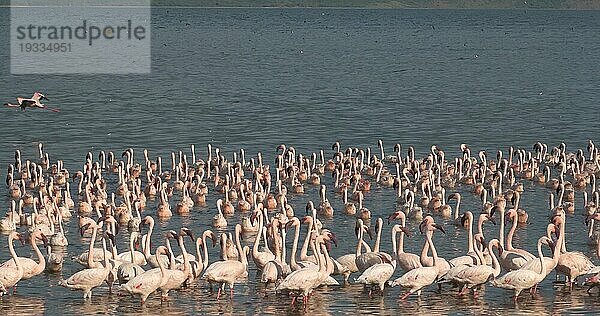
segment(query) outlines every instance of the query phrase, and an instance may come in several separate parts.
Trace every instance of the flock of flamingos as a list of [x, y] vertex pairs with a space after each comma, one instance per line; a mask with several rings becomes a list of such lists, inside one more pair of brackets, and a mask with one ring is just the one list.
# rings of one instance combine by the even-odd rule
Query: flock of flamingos
[[[575, 212], [574, 197], [576, 191], [584, 195], [583, 217], [588, 227], [589, 242], [597, 245], [600, 238], [593, 225], [600, 217], [596, 211], [600, 196], [596, 188], [596, 177], [600, 172], [600, 151], [590, 140], [586, 149], [568, 151], [564, 142], [554, 148], [538, 141], [531, 150], [510, 148], [509, 152], [474, 152], [464, 143], [455, 157], [448, 159], [444, 150], [434, 145], [425, 157], [417, 158], [411, 146], [405, 151], [396, 143], [393, 154], [387, 155], [380, 139], [377, 151], [334, 144], [328, 159], [323, 150], [305, 155], [288, 146], [280, 145], [273, 165], [266, 164], [260, 153], [248, 160], [243, 149], [233, 154], [230, 161], [218, 148], [208, 145], [205, 160], [197, 157], [193, 144], [190, 153], [172, 152], [170, 169], [165, 167], [160, 157], [152, 159], [144, 149], [142, 159], [129, 148], [118, 157], [112, 152], [100, 152], [97, 158], [89, 152], [80, 171], [69, 172], [60, 160], [52, 161], [39, 143], [39, 157], [25, 160], [17, 149], [14, 164], [9, 164], [6, 181], [11, 207], [0, 221], [0, 230], [8, 234], [8, 248], [12, 258], [0, 265], [0, 292], [5, 295], [20, 282], [46, 271], [59, 272], [64, 264], [81, 264], [81, 270], [61, 281], [60, 286], [83, 292], [83, 298], [91, 298], [93, 289], [102, 285], [140, 298], [142, 305], [153, 292], [161, 292], [161, 300], [167, 300], [169, 292], [201, 280], [209, 286], [218, 285], [217, 300], [223, 295], [234, 296], [234, 285], [248, 278], [248, 265], [254, 262], [262, 283], [272, 283], [275, 291], [306, 307], [312, 292], [320, 287], [350, 283], [364, 284], [370, 295], [384, 294], [384, 288], [399, 286], [406, 290], [401, 300], [430, 286], [455, 290], [458, 295], [478, 295], [486, 284], [514, 292], [515, 302], [524, 289], [534, 294], [538, 286], [554, 269], [557, 279], [564, 277], [565, 286], [572, 289], [579, 277], [592, 287], [600, 283], [600, 271], [584, 253], [566, 250], [567, 214]], [[550, 200], [547, 212], [548, 223], [543, 235], [536, 236], [537, 254], [513, 247], [513, 238], [521, 224], [527, 224], [528, 213], [519, 206], [526, 180], [547, 188]], [[208, 205], [215, 211], [211, 223], [197, 223], [197, 227], [213, 226], [196, 237], [188, 226], [167, 231], [162, 244], [153, 249], [150, 241], [156, 221], [168, 222], [169, 218], [193, 212], [196, 205]], [[337, 258], [330, 257], [331, 246], [337, 244], [336, 227], [325, 227], [318, 218], [331, 218], [334, 214], [355, 218], [356, 251]], [[452, 258], [439, 257], [432, 236], [445, 233], [445, 228], [434, 221], [438, 217], [454, 223], [461, 234], [467, 234], [467, 245]], [[91, 237], [88, 251], [72, 258], [65, 258], [55, 250], [68, 245], [62, 221], [76, 215], [80, 234]], [[397, 192], [396, 211], [381, 218], [363, 206], [363, 201], [375, 187]], [[315, 186], [320, 191], [320, 201], [309, 202], [299, 213], [288, 202], [288, 195], [303, 195], [307, 186]], [[460, 212], [461, 195], [455, 191], [459, 187], [481, 198], [482, 204], [473, 206], [477, 211]], [[29, 243], [36, 254], [35, 260], [17, 254], [12, 244], [15, 240]], [[404, 238], [410, 235], [413, 240], [424, 242], [421, 254], [404, 252]], [[492, 222], [499, 226], [499, 235], [490, 237], [483, 235], [482, 224]], [[117, 252], [117, 236], [129, 242], [129, 251]], [[391, 237], [392, 249], [380, 250], [382, 234]], [[343, 208], [334, 210], [330, 201], [331, 196], [343, 198]], [[220, 247], [220, 258], [209, 259], [209, 247]], [[419, 223], [417, 231], [408, 231], [407, 220]], [[208, 190], [220, 197], [217, 201], [207, 201]], [[246, 244], [245, 235], [255, 235], [253, 244]], [[187, 251], [186, 240], [192, 239], [193, 251]], [[40, 249], [42, 242], [48, 251], [45, 255]]]

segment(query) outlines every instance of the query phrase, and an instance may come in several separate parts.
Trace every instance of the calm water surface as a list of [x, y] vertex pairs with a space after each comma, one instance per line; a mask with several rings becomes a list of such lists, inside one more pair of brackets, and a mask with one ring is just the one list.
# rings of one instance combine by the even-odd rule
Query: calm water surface
[[[376, 148], [376, 141], [381, 137], [391, 150], [395, 142], [415, 146], [419, 155], [426, 153], [430, 145], [437, 144], [453, 157], [462, 142], [475, 149], [506, 150], [510, 145], [528, 148], [539, 139], [553, 145], [566, 141], [571, 149], [584, 147], [587, 139], [597, 139], [600, 60], [600, 11], [500, 11], [277, 9], [205, 9], [155, 8], [152, 12], [152, 73], [148, 75], [53, 75], [15, 76], [9, 75], [9, 9], [1, 8], [0, 29], [4, 45], [0, 51], [0, 99], [5, 102], [41, 89], [62, 112], [2, 110], [0, 129], [0, 164], [3, 176], [15, 149], [22, 149], [25, 158], [34, 158], [37, 142], [43, 142], [52, 160], [62, 159], [70, 170], [79, 170], [87, 151], [111, 150], [117, 153], [130, 146], [139, 151], [148, 147], [151, 157], [161, 156], [166, 160], [171, 151], [188, 149], [189, 144], [196, 144], [202, 159], [208, 142], [220, 147], [229, 155], [243, 146], [251, 156], [261, 151], [270, 162], [279, 143], [291, 144], [305, 154], [329, 147], [336, 139], [347, 145]], [[171, 315], [196, 313], [250, 314], [303, 313], [288, 306], [288, 300], [257, 284], [255, 267], [251, 262], [249, 282], [237, 286], [234, 300], [217, 300], [202, 284], [172, 294], [173, 302], [161, 305], [156, 296], [140, 309], [137, 299], [108, 295], [105, 287], [95, 290], [92, 301], [83, 301], [80, 294], [57, 286], [60, 275], [43, 275], [20, 283], [18, 295], [3, 298], [2, 313], [49, 314], [124, 314], [142, 312]], [[357, 285], [319, 289], [311, 299], [307, 314], [388, 314], [409, 313], [416, 314], [589, 313], [600, 308], [600, 302], [580, 288], [570, 293], [551, 283], [552, 275], [541, 285], [541, 295], [532, 300], [527, 294], [514, 306], [507, 292], [488, 287], [480, 298], [457, 298], [454, 292], [435, 293], [431, 288], [420, 298], [399, 301], [400, 288], [386, 289], [385, 296], [371, 298]], [[529, 211], [531, 224], [518, 231], [514, 244], [534, 252], [535, 240], [543, 233], [547, 216], [547, 190], [526, 183], [522, 206]], [[198, 233], [209, 227], [217, 196], [210, 193], [208, 207], [196, 207], [189, 217], [173, 216], [161, 229], [188, 226]], [[353, 251], [352, 219], [338, 211], [333, 219], [324, 222], [343, 240], [339, 248], [332, 249], [335, 257]], [[375, 216], [385, 216], [395, 209], [393, 191], [377, 187], [368, 194], [365, 203]], [[448, 236], [435, 235], [440, 254], [449, 259], [461, 253], [466, 243], [466, 233], [449, 227]], [[586, 241], [582, 217], [574, 214], [568, 221], [569, 248], [594, 256]], [[83, 252], [89, 240], [78, 238], [75, 219], [66, 224], [69, 239], [68, 256]], [[318, 200], [317, 190], [311, 187], [304, 196], [290, 196], [290, 201], [299, 214], [309, 199]], [[479, 200], [460, 188], [465, 198], [464, 209], [478, 209]], [[423, 241], [417, 233], [406, 242], [408, 250], [417, 252]], [[0, 188], [0, 210], [8, 209], [9, 202], [4, 184]], [[69, 261], [61, 275], [66, 278], [81, 267]], [[383, 248], [390, 252], [389, 227], [385, 227]], [[17, 247], [19, 255], [28, 255], [28, 247]], [[485, 227], [488, 235], [497, 233], [497, 227]], [[1, 247], [0, 258], [9, 258], [5, 247]], [[336, 196], [333, 206], [341, 209], [342, 202]], [[576, 193], [577, 207], [582, 204], [581, 192]], [[230, 219], [229, 230], [238, 219], [238, 214]], [[147, 212], [152, 213], [155, 205], [150, 201]], [[121, 252], [127, 240], [121, 236]], [[411, 230], [416, 231], [416, 223], [409, 223]], [[155, 245], [162, 238], [155, 233]]]

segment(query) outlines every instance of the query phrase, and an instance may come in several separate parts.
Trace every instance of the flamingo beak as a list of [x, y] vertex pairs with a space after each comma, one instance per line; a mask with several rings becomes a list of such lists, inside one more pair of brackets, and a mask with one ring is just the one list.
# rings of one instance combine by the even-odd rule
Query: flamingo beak
[[410, 237], [411, 235], [410, 231], [405, 227], [401, 226], [400, 227], [401, 231], [404, 232], [407, 237]]
[[41, 240], [42, 240], [45, 247], [48, 246], [48, 240], [47, 236], [46, 236], [43, 234], [41, 234]]
[[286, 231], [290, 229], [290, 228], [293, 224], [293, 221], [289, 220], [291, 221], [288, 221], [285, 225], [285, 229]]
[[216, 243], [217, 238], [215, 234], [213, 232], [211, 236], [212, 244], [213, 249], [216, 246], [217, 242]]
[[491, 217], [498, 211], [498, 207], [496, 206], [494, 206], [490, 211], [490, 212], [489, 216]]
[[395, 213], [390, 214], [387, 219], [387, 224], [389, 225], [391, 221], [396, 219], [397, 217], [398, 219], [398, 212], [393, 212]]
[[438, 229], [444, 233], [445, 235], [446, 233], [446, 232], [444, 228], [442, 228], [444, 227], [438, 224], [434, 224], [434, 227]]
[[108, 231], [107, 235], [109, 238], [109, 239], [113, 244], [114, 245], [116, 244], [116, 240], [115, 235], [109, 232]]
[[182, 231], [193, 240], [194, 240], [193, 232], [190, 229], [186, 228], [182, 228]]
[[86, 224], [80, 227], [80, 234], [82, 238], [86, 229], [87, 230], [91, 224], [89, 223]]
[[24, 239], [22, 234], [18, 233], [17, 232], [17, 236], [16, 240], [17, 239], [21, 242], [21, 246], [25, 245], [24, 244]]
[[334, 244], [336, 248], [338, 247], [337, 238], [335, 234], [333, 233], [329, 233], [329, 235]]
[[465, 226], [465, 224], [468, 218], [467, 218], [466, 214], [463, 214], [461, 217], [461, 226]]
[[372, 241], [373, 237], [372, 233], [369, 227], [366, 227], [366, 231], [369, 236], [369, 237]]

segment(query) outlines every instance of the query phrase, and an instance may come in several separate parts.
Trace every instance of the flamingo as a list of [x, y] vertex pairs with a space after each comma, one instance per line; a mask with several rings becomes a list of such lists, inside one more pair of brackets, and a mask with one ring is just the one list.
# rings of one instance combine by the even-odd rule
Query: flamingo
[[[377, 220], [377, 235], [373, 251], [362, 254], [356, 257], [356, 265], [361, 273], [365, 271], [369, 267], [373, 265], [378, 263], [391, 262], [393, 261], [392, 257], [386, 253], [379, 252], [379, 248], [381, 236], [383, 221], [380, 217]], [[382, 259], [382, 255], [386, 257], [386, 260]], [[362, 222], [363, 221], [359, 219]]]
[[544, 279], [546, 275], [546, 266], [543, 261], [543, 255], [541, 247], [543, 241], [547, 243], [552, 241], [547, 236], [543, 236], [538, 239], [537, 247], [538, 251], [538, 257], [541, 267], [541, 271], [537, 272], [529, 270], [520, 269], [511, 271], [496, 279], [491, 281], [491, 284], [496, 287], [510, 290], [514, 290], [514, 302], [516, 303], [518, 296], [524, 289], [528, 289], [533, 287]]
[[450, 260], [449, 263], [454, 266], [473, 264], [477, 264], [479, 259], [478, 258], [474, 248], [473, 227], [473, 216], [472, 212], [468, 211], [463, 214], [461, 221], [461, 226], [464, 226], [467, 222], [468, 230], [468, 245], [467, 250], [468, 248], [467, 254], [462, 256], [457, 257]]
[[61, 271], [63, 266], [64, 261], [64, 257], [63, 254], [52, 252], [52, 247], [48, 245], [47, 250], [46, 270], [53, 273]]
[[218, 199], [217, 202], [217, 214], [214, 215], [212, 225], [216, 228], [225, 228], [227, 225], [227, 221], [223, 213], [222, 209], [223, 203], [222, 199]]
[[493, 238], [488, 244], [488, 252], [492, 260], [492, 267], [484, 264], [468, 266], [457, 274], [455, 278], [457, 282], [464, 285], [464, 289], [472, 289], [473, 291], [474, 297], [477, 297], [477, 289], [490, 280], [496, 278], [501, 272], [501, 267], [493, 251], [493, 247], [499, 248], [500, 244], [499, 240]]
[[[430, 246], [433, 245], [433, 241], [426, 240], [421, 252], [420, 259], [422, 266], [435, 266], [438, 272], [437, 278], [440, 278], [446, 274], [450, 269], [450, 265], [444, 258], [438, 257], [434, 262], [433, 257], [429, 257], [428, 258], [427, 253], [430, 247], [432, 251], [432, 256], [433, 256], [434, 252], [436, 257], [438, 253], [434, 250], [436, 249]], [[445, 231], [442, 226], [435, 223], [432, 217], [428, 214], [422, 222], [419, 227], [422, 234], [423, 231], [428, 232], [432, 235], [434, 230], [441, 230], [445, 235]], [[431, 238], [431, 236], [426, 235], [426, 237]]]
[[147, 262], [151, 267], [155, 268], [159, 268], [159, 261], [156, 261], [156, 258], [160, 258], [160, 261], [166, 266], [168, 262], [167, 256], [163, 254], [162, 256], [157, 257], [151, 254], [151, 238], [154, 228], [155, 222], [152, 216], [147, 216], [142, 220], [141, 225], [148, 225], [148, 231], [146, 235], [142, 237], [142, 245], [144, 256]]
[[[389, 257], [383, 254], [379, 254], [382, 262], [373, 265], [366, 269], [356, 280], [357, 283], [361, 283], [367, 285], [377, 285], [381, 293], [383, 294], [384, 287], [386, 282], [390, 279], [394, 272], [396, 267], [396, 259], [389, 261]], [[392, 237], [393, 253], [396, 254], [397, 252], [397, 245], [396, 238], [397, 232], [401, 231], [402, 227], [399, 225], [394, 225], [391, 231]], [[373, 293], [371, 288], [369, 291], [369, 297]]]
[[156, 291], [156, 290], [167, 282], [167, 278], [165, 278], [165, 268], [160, 256], [163, 255], [169, 256], [170, 254], [165, 246], [160, 246], [156, 249], [155, 260], [158, 264], [159, 267], [147, 271], [141, 274], [136, 276], [122, 286], [124, 290], [133, 295], [139, 295], [142, 305], [145, 303], [149, 295]]
[[364, 232], [367, 228], [362, 224], [362, 220], [358, 219], [356, 224], [355, 231], [357, 239], [357, 245], [355, 253], [348, 254], [338, 257], [336, 261], [342, 266], [345, 272], [343, 273], [344, 277], [344, 282], [347, 283], [350, 275], [352, 273], [358, 272], [359, 270], [356, 264], [356, 258], [361, 256], [362, 250], [364, 246], [367, 252], [371, 252], [371, 248], [367, 243], [363, 241], [362, 237]]
[[89, 228], [93, 229], [92, 230], [92, 234], [90, 240], [90, 244], [88, 250], [76, 257], [71, 258], [86, 268], [100, 267], [101, 263], [100, 262], [104, 260], [104, 256], [106, 256], [110, 259], [112, 259], [112, 253], [102, 248], [94, 248], [94, 244], [98, 231], [102, 226], [97, 224], [94, 220], [88, 217], [81, 217], [80, 220], [80, 235], [83, 236], [85, 231]]
[[[325, 278], [324, 276], [326, 269], [326, 260], [322, 260], [320, 244], [324, 242], [324, 236], [320, 235], [318, 237], [316, 232], [312, 232], [310, 238], [311, 242], [310, 243], [311, 250], [316, 254], [316, 259], [318, 263], [318, 267], [310, 266], [291, 272], [275, 289], [279, 292], [284, 290], [298, 292], [303, 296], [303, 303], [305, 307], [309, 296], [313, 289], [320, 285]], [[292, 306], [294, 303], [296, 298], [295, 295], [292, 301]]]
[[134, 250], [134, 242], [139, 236], [138, 232], [133, 231], [130, 235], [130, 244], [129, 242], [130, 251], [123, 253], [118, 256], [118, 260], [122, 262], [117, 268], [116, 274], [120, 284], [125, 284], [134, 277], [143, 273], [144, 273], [144, 269], [140, 266], [147, 264], [144, 254]]
[[425, 266], [414, 268], [395, 280], [390, 284], [392, 287], [399, 286], [404, 288], [408, 288], [408, 291], [399, 299], [403, 300], [406, 299], [409, 295], [416, 292], [419, 297], [423, 288], [434, 283], [437, 278], [438, 280], [439, 269], [440, 265], [438, 256], [432, 241], [432, 237], [434, 229], [433, 219], [429, 216], [427, 216], [422, 223], [420, 229], [424, 226], [428, 228], [425, 234], [426, 243], [432, 251], [432, 264], [429, 266]]
[[19, 107], [23, 112], [28, 108], [38, 108], [50, 110], [54, 112], [58, 112], [61, 110], [54, 108], [49, 108], [39, 101], [44, 100], [49, 100], [46, 96], [40, 92], [35, 92], [31, 98], [27, 98], [17, 97], [17, 104], [6, 103], [3, 105], [10, 107]]
[[[173, 269], [173, 268], [165, 270], [163, 278], [168, 280], [159, 287], [162, 293], [161, 298], [162, 302], [168, 300], [168, 294], [171, 289], [179, 288], [189, 279], [191, 275], [191, 271], [190, 266], [188, 255], [184, 243], [184, 235], [186, 235], [193, 239], [193, 234], [188, 228], [184, 227], [185, 228], [181, 228], [180, 233], [172, 237], [178, 238], [178, 243], [182, 251], [183, 257], [183, 264], [184, 268], [183, 270]], [[173, 258], [173, 255], [170, 256]]]
[[[106, 238], [110, 238], [114, 241], [114, 235], [109, 232], [105, 232], [102, 241], [102, 247], [104, 251], [104, 259], [103, 266], [85, 269], [74, 274], [66, 280], [61, 280], [58, 285], [74, 290], [82, 290], [84, 293], [83, 298], [91, 298], [92, 294], [92, 289], [102, 284], [107, 278], [112, 269], [112, 265], [110, 264], [108, 256], [106, 254]], [[93, 224], [94, 233], [98, 230], [98, 226]], [[90, 262], [92, 257], [92, 251], [90, 251]]]
[[[37, 263], [33, 260], [29, 258], [19, 257], [19, 263], [23, 270], [22, 280], [29, 279], [41, 273], [45, 270], [46, 262], [45, 258], [41, 252], [36, 242], [38, 240], [43, 241], [45, 246], [49, 245], [48, 244], [48, 240], [45, 236], [40, 229], [36, 229], [30, 235], [29, 241], [36, 254], [38, 261]], [[16, 268], [16, 263], [12, 258], [2, 264], [0, 268], [5, 267], [11, 267]]]
[[405, 213], [401, 210], [391, 214], [388, 218], [388, 221], [399, 219], [401, 223], [400, 225], [402, 229], [400, 231], [400, 236], [398, 241], [398, 245], [396, 253], [396, 259], [398, 264], [403, 271], [407, 272], [415, 268], [422, 267], [419, 256], [412, 253], [408, 253], [404, 251], [404, 236], [411, 236], [406, 228], [406, 217]]
[[[207, 230], [203, 232], [202, 237], [198, 237], [195, 243], [197, 260], [190, 260], [190, 266], [193, 279], [196, 279], [201, 276], [202, 271], [209, 265], [208, 252], [206, 241], [209, 237], [212, 241], [212, 246], [214, 247], [216, 243], [216, 236], [211, 230]], [[202, 250], [203, 258], [201, 255], [200, 250], [200, 246], [202, 246]]]
[[[544, 256], [543, 261], [546, 266], [546, 276], [553, 270], [555, 269], [559, 261], [561, 253], [559, 246], [562, 244], [562, 239], [564, 236], [559, 233], [559, 229], [553, 223], [549, 223], [547, 227], [547, 236], [551, 241], [551, 233], [553, 232], [559, 234], [559, 236], [559, 237], [555, 243], [549, 243], [550, 247], [553, 252], [553, 256], [550, 258]], [[541, 271], [540, 261], [536, 259], [529, 260], [529, 261], [523, 265], [520, 269], [529, 270], [536, 272]]]
[[134, 244], [139, 238], [139, 232], [131, 231], [129, 239], [129, 251], [124, 252], [119, 254], [115, 257], [115, 260], [134, 263], [141, 266], [148, 264], [143, 253], [138, 251], [134, 251]]
[[0, 296], [6, 293], [6, 288], [14, 287], [21, 279], [24, 273], [23, 267], [14, 249], [13, 240], [19, 240], [23, 243], [23, 238], [21, 234], [13, 231], [8, 236], [8, 243], [9, 251], [11, 255], [12, 259], [15, 263], [15, 266], [10, 266], [0, 267], [0, 283], [3, 288], [0, 292]]
[[278, 280], [282, 279], [291, 272], [291, 268], [286, 262], [286, 235], [287, 237], [286, 227], [282, 223], [278, 221], [279, 226], [280, 224], [281, 236], [281, 242], [279, 238], [275, 238], [276, 246], [276, 256], [275, 260], [269, 261], [265, 266], [262, 271], [261, 278], [262, 283], [276, 282]]
[[[596, 267], [587, 256], [580, 252], [572, 251], [567, 251], [565, 245], [565, 237], [562, 237], [561, 241], [561, 245], [558, 245], [561, 253], [556, 266], [557, 274], [561, 274], [567, 276], [569, 282], [569, 286], [571, 290], [577, 277], [581, 275], [588, 274], [590, 270], [594, 269]], [[565, 229], [566, 223], [564, 210], [560, 214], [553, 217], [553, 222], [559, 229], [559, 234], [563, 236], [565, 235]]]
[[252, 258], [255, 264], [259, 270], [262, 270], [266, 264], [268, 262], [275, 259], [275, 255], [270, 252], [264, 251], [260, 251], [259, 248], [261, 237], [264, 225], [264, 216], [261, 210], [258, 210], [253, 213], [251, 221], [258, 217], [258, 233], [252, 249]]
[[221, 283], [217, 296], [217, 300], [219, 299], [222, 291], [225, 287], [225, 283], [229, 285], [231, 298], [233, 298], [233, 288], [236, 281], [242, 279], [247, 278], [248, 274], [247, 267], [247, 263], [246, 250], [242, 248], [240, 243], [241, 233], [241, 225], [237, 223], [235, 230], [236, 246], [240, 255], [240, 261], [235, 260], [219, 261], [213, 263], [207, 267], [202, 277], [204, 279], [212, 283]]
[[506, 244], [506, 248], [501, 251], [499, 261], [501, 265], [504, 269], [511, 270], [516, 270], [522, 267], [526, 263], [530, 260], [535, 259], [533, 255], [528, 252], [524, 250], [515, 248], [512, 246], [512, 242], [513, 236], [517, 226], [516, 210], [512, 209], [506, 213], [506, 221], [512, 220], [512, 226], [507, 237]]

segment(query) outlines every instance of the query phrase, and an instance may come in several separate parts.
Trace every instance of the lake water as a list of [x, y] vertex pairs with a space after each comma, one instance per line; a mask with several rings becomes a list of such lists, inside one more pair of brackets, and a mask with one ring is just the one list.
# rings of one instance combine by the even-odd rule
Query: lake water
[[[119, 155], [126, 147], [134, 147], [140, 160], [142, 148], [148, 148], [151, 158], [160, 155], [167, 161], [171, 151], [186, 150], [194, 143], [201, 158], [206, 158], [206, 143], [221, 147], [228, 156], [244, 147], [250, 157], [260, 151], [272, 163], [276, 145], [287, 143], [306, 155], [323, 148], [329, 157], [331, 144], [339, 139], [343, 146], [377, 147], [377, 139], [383, 139], [391, 153], [394, 142], [414, 146], [421, 157], [433, 143], [442, 147], [451, 158], [457, 155], [459, 143], [467, 143], [475, 150], [506, 150], [510, 145], [529, 149], [538, 140], [554, 146], [565, 140], [570, 150], [585, 147], [587, 139], [596, 139], [599, 126], [600, 11], [261, 9], [152, 8], [152, 73], [148, 75], [10, 75], [8, 34], [10, 9], [0, 7], [0, 61], [0, 99], [5, 102], [40, 89], [50, 98], [49, 105], [60, 108], [62, 112], [2, 110], [0, 129], [0, 164], [3, 177], [16, 149], [22, 150], [25, 158], [36, 159], [37, 142], [43, 142], [52, 160], [62, 159], [71, 171], [80, 169], [87, 152], [114, 151]], [[256, 283], [254, 263], [250, 263], [249, 282], [236, 286], [236, 298], [217, 300], [202, 284], [171, 294], [172, 302], [163, 305], [153, 296], [144, 308], [133, 298], [108, 295], [105, 286], [96, 290], [92, 301], [83, 301], [81, 294], [56, 286], [61, 276], [44, 274], [20, 283], [17, 295], [4, 297], [0, 308], [4, 313], [47, 314], [117, 314], [142, 312], [174, 315], [197, 313], [250, 314], [303, 313], [301, 309], [289, 307], [289, 298], [277, 295]], [[431, 287], [422, 297], [399, 301], [400, 288], [386, 289], [384, 297], [369, 298], [359, 285], [318, 289], [306, 310], [312, 314], [418, 314], [589, 313], [600, 308], [598, 300], [580, 288], [571, 292], [551, 283], [553, 273], [541, 285], [541, 294], [532, 299], [525, 293], [515, 306], [506, 291], [488, 287], [480, 298], [457, 298], [455, 292], [435, 293]], [[515, 245], [534, 251], [535, 241], [544, 231], [547, 215], [547, 190], [526, 182], [522, 205], [530, 214], [531, 224], [517, 231]], [[342, 215], [340, 197], [335, 197], [336, 216], [325, 223], [343, 242], [333, 250], [334, 257], [353, 251], [353, 218]], [[209, 227], [217, 196], [211, 192], [207, 208], [196, 207], [187, 219], [176, 215], [161, 227], [169, 229], [187, 225], [197, 233]], [[385, 216], [394, 210], [394, 190], [375, 187], [364, 202], [375, 216]], [[449, 236], [435, 236], [440, 254], [448, 259], [458, 255], [466, 242], [466, 234], [448, 226]], [[582, 216], [569, 217], [568, 248], [584, 252], [597, 261], [586, 240]], [[76, 219], [66, 225], [69, 239], [68, 256], [86, 250], [88, 240], [77, 236]], [[310, 187], [305, 195], [289, 197], [298, 215], [308, 200], [318, 200], [317, 188]], [[459, 187], [464, 197], [463, 209], [479, 209], [478, 199]], [[409, 251], [418, 252], [423, 238], [417, 234], [406, 242]], [[0, 209], [8, 210], [9, 201], [4, 184], [0, 189]], [[66, 278], [81, 267], [68, 261], [62, 274]], [[389, 227], [385, 227], [383, 248], [390, 252]], [[0, 258], [7, 259], [6, 242], [2, 237]], [[19, 255], [28, 255], [29, 247], [16, 247]], [[576, 204], [581, 209], [582, 193], [576, 193]], [[146, 212], [154, 213], [154, 203], [150, 202]], [[229, 230], [240, 216], [230, 219]], [[486, 227], [486, 231], [497, 232], [497, 227]], [[408, 224], [414, 233], [417, 223]], [[328, 174], [325, 184], [333, 182]], [[162, 238], [156, 233], [155, 244]]]

